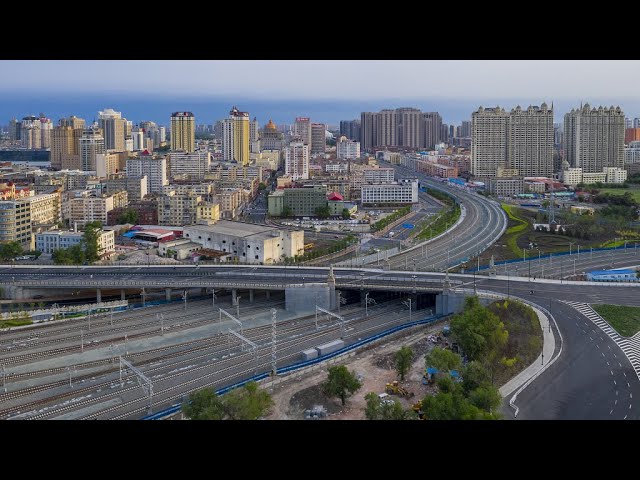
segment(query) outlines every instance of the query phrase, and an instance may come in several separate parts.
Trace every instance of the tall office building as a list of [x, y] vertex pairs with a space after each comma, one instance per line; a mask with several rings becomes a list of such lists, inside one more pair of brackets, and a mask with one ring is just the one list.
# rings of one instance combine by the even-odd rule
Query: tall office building
[[572, 109], [569, 113], [565, 114], [564, 123], [565, 158], [572, 167], [582, 168], [583, 173], [603, 172], [605, 167], [617, 167], [622, 168], [624, 164], [624, 138], [625, 132], [624, 113], [618, 106], [591, 108], [589, 104], [586, 104], [579, 109]]
[[325, 153], [326, 149], [326, 138], [325, 134], [326, 130], [326, 125], [318, 123], [311, 123], [311, 144], [310, 146], [311, 154]]
[[182, 150], [187, 152], [191, 152], [195, 151], [195, 118], [193, 112], [174, 112], [171, 116], [171, 150]]
[[507, 158], [508, 154], [507, 141], [507, 126], [509, 115], [502, 107], [486, 108], [481, 107], [476, 111], [472, 113], [472, 126], [471, 173], [475, 176], [481, 177], [488, 176], [495, 176], [498, 168], [507, 166]]
[[293, 136], [301, 138], [305, 145], [311, 145], [311, 125], [310, 118], [306, 117], [297, 117], [294, 124], [293, 129]]
[[249, 137], [250, 147], [250, 153], [259, 153], [260, 149], [259, 134], [259, 123], [255, 117], [250, 123]]
[[518, 174], [524, 176], [551, 176], [553, 172], [553, 147], [554, 141], [553, 118], [553, 109], [548, 107], [546, 103], [542, 103], [540, 107], [530, 105], [525, 111], [519, 106], [511, 110], [507, 127], [508, 137], [508, 164], [509, 168], [518, 170]]
[[249, 113], [240, 111], [234, 106], [230, 112], [229, 117], [223, 121], [223, 138], [222, 142], [223, 158], [226, 161], [235, 161], [241, 165], [248, 165], [250, 160], [249, 156], [250, 150], [250, 126]]
[[17, 119], [13, 117], [10, 121], [9, 126], [9, 140], [14, 141], [20, 141], [21, 139], [21, 122], [17, 121]]
[[64, 157], [69, 155], [78, 157], [79, 153], [80, 138], [85, 128], [85, 120], [74, 116], [69, 118], [63, 118], [59, 120], [59, 125], [53, 128], [51, 132], [51, 151], [50, 155], [51, 167], [55, 169], [62, 169]]
[[471, 121], [462, 121], [461, 127], [460, 136], [464, 138], [470, 138], [471, 136]]
[[374, 112], [361, 112], [361, 126], [360, 130], [361, 138], [360, 142], [361, 144], [361, 151], [369, 152], [373, 152], [376, 146], [376, 132], [377, 114]]
[[98, 126], [102, 129], [105, 143], [105, 148], [110, 150], [123, 151], [125, 150], [125, 132], [127, 120], [122, 118], [121, 113], [109, 108], [98, 112]]
[[360, 130], [361, 124], [360, 120], [349, 120], [345, 121], [340, 121], [340, 136], [344, 136], [353, 141], [360, 142], [361, 138]]
[[304, 144], [303, 140], [299, 137], [293, 139], [285, 151], [285, 175], [291, 175], [293, 180], [305, 179], [309, 179], [309, 146]]
[[633, 120], [633, 124], [632, 128], [640, 128], [640, 118], [634, 118]]
[[270, 119], [267, 125], [265, 125], [265, 128], [261, 130], [260, 135], [260, 148], [263, 150], [282, 150], [284, 141], [284, 134], [276, 129], [276, 125]]
[[96, 171], [97, 161], [97, 155], [105, 154], [106, 151], [105, 140], [101, 129], [94, 125], [84, 130], [79, 140], [80, 169], [84, 171]]

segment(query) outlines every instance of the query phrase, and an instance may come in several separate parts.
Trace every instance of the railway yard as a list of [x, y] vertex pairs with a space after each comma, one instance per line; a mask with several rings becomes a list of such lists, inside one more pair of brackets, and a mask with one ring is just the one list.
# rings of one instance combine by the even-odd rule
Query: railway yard
[[[2, 382], [0, 393], [0, 419], [138, 419], [176, 403], [192, 392], [205, 387], [222, 388], [259, 374], [271, 372], [275, 351], [276, 367], [280, 368], [300, 361], [301, 351], [341, 338], [347, 345], [409, 320], [409, 311], [396, 298], [368, 307], [368, 317], [359, 303], [342, 306], [343, 323], [325, 314], [296, 316], [284, 310], [284, 293], [273, 292], [269, 300], [263, 297], [240, 307], [238, 316], [229, 296], [218, 295], [213, 305], [211, 297], [170, 304], [58, 321], [0, 332], [0, 359]], [[274, 309], [277, 321], [275, 331], [271, 323]]]

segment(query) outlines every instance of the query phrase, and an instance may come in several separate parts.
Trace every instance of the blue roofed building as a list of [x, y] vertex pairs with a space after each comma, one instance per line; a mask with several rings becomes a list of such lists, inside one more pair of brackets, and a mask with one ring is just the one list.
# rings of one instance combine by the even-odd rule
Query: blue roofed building
[[636, 271], [631, 269], [618, 269], [616, 270], [598, 270], [587, 272], [586, 276], [588, 281], [615, 282], [636, 282], [640, 281], [636, 275]]

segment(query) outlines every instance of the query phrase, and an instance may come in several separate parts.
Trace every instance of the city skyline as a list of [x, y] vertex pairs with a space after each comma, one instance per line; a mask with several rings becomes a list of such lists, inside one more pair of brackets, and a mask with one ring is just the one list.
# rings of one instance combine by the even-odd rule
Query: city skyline
[[150, 120], [167, 126], [172, 111], [193, 111], [198, 124], [211, 124], [226, 117], [230, 107], [236, 105], [264, 124], [271, 118], [276, 123], [294, 123], [296, 116], [309, 116], [313, 121], [336, 125], [341, 120], [358, 118], [361, 112], [408, 107], [440, 112], [444, 123], [459, 124], [481, 106], [511, 108], [554, 103], [557, 122], [567, 112], [587, 102], [592, 105], [621, 106], [630, 118], [640, 115], [640, 97], [636, 94], [633, 80], [640, 69], [639, 61], [481, 61], [477, 60], [431, 61], [347, 61], [343, 60], [285, 61], [154, 61], [142, 60], [104, 61], [79, 61], [29, 60], [25, 61], [0, 61], [0, 67], [5, 74], [0, 79], [0, 123], [6, 123], [10, 118], [42, 113], [54, 119], [75, 114], [90, 121], [104, 108], [113, 108], [135, 122]]

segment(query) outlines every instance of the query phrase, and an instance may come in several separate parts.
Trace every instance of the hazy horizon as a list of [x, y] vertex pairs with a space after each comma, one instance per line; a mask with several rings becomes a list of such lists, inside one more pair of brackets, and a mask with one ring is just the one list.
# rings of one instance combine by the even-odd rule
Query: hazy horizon
[[640, 116], [640, 98], [635, 80], [640, 76], [640, 61], [587, 60], [0, 60], [0, 123], [41, 112], [54, 120], [73, 113], [90, 121], [104, 108], [115, 108], [131, 121], [152, 120], [167, 126], [172, 111], [194, 111], [197, 123], [209, 124], [226, 117], [233, 104], [255, 116], [262, 125], [270, 118], [277, 123], [292, 123], [296, 116], [309, 116], [314, 121], [336, 125], [341, 120], [359, 118], [360, 112], [407, 106], [440, 113], [447, 124], [459, 124], [480, 106], [502, 106], [506, 108], [555, 103], [555, 122], [560, 122], [563, 114], [585, 102], [595, 105], [620, 105], [629, 117]]
[[5, 96], [0, 93], [0, 124], [7, 125], [10, 119], [43, 113], [55, 122], [60, 118], [75, 115], [90, 122], [97, 118], [98, 111], [110, 108], [122, 112], [123, 117], [136, 123], [145, 120], [150, 120], [162, 125], [168, 126], [171, 113], [175, 111], [193, 111], [197, 124], [211, 124], [226, 117], [233, 105], [257, 118], [261, 126], [271, 119], [277, 124], [292, 124], [297, 116], [310, 117], [312, 121], [338, 126], [341, 120], [359, 119], [362, 111], [378, 111], [384, 108], [412, 107], [427, 111], [436, 111], [441, 114], [444, 123], [458, 125], [464, 120], [470, 120], [472, 112], [480, 106], [491, 107], [498, 105], [508, 110], [518, 105], [524, 108], [545, 102], [550, 106], [554, 102], [554, 123], [561, 123], [564, 114], [582, 103], [588, 103], [592, 106], [620, 106], [628, 117], [633, 118], [640, 115], [640, 99], [599, 99], [563, 100], [541, 99], [529, 101], [522, 99], [454, 99], [438, 98], [404, 99], [386, 99], [366, 101], [330, 100], [265, 100], [234, 98], [229, 100], [215, 97], [187, 98], [177, 98], [169, 96], [144, 96], [81, 94], [71, 96], [58, 94], [49, 96]]

